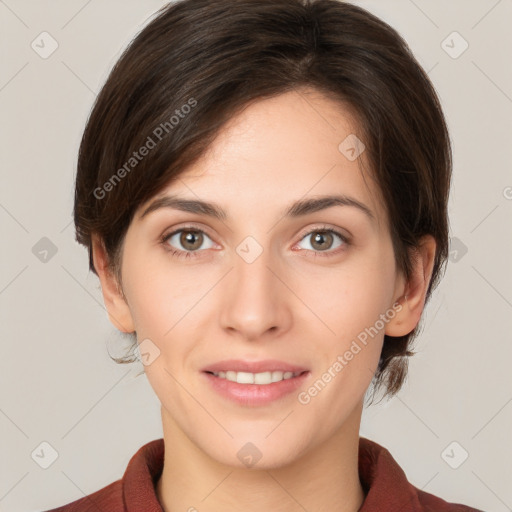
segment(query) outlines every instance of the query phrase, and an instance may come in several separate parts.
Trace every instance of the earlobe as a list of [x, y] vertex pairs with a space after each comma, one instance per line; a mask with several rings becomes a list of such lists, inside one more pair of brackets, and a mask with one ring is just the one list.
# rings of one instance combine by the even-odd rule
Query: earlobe
[[425, 304], [426, 295], [431, 279], [436, 249], [436, 240], [430, 235], [425, 235], [421, 240], [418, 248], [414, 249], [412, 256], [413, 265], [411, 278], [405, 285], [402, 296], [395, 300], [401, 305], [400, 309], [393, 319], [386, 325], [385, 335], [396, 337], [407, 335], [415, 328], [420, 320]]
[[135, 331], [134, 325], [130, 309], [124, 297], [116, 277], [111, 271], [108, 264], [108, 257], [103, 242], [97, 234], [92, 234], [92, 246], [93, 262], [100, 281], [102, 293], [106, 309], [111, 322], [119, 331], [130, 333]]

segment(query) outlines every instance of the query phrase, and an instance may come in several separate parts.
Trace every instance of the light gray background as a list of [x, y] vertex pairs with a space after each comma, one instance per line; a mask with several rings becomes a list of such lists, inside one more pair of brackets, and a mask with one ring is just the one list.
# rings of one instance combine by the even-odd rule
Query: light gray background
[[[77, 147], [93, 100], [122, 49], [165, 1], [65, 0], [54, 1], [0, 0], [0, 100], [1, 118], [0, 149], [2, 184], [0, 191], [0, 226], [2, 263], [0, 270], [1, 355], [0, 420], [0, 510], [13, 512], [41, 510], [62, 505], [90, 493], [121, 477], [131, 456], [146, 442], [162, 436], [159, 404], [144, 375], [136, 377], [143, 365], [116, 365], [107, 355], [121, 342], [106, 316], [97, 278], [88, 272], [86, 251], [75, 242], [71, 216]], [[512, 511], [512, 386], [510, 364], [512, 357], [512, 208], [511, 137], [512, 133], [511, 0], [375, 0], [354, 2], [382, 17], [402, 34], [438, 89], [449, 124], [454, 148], [454, 176], [450, 204], [452, 253], [446, 274], [426, 311], [423, 333], [415, 345], [420, 354], [411, 359], [409, 379], [398, 397], [364, 411], [361, 434], [387, 447], [415, 486], [446, 499], [494, 512]], [[43, 31], [48, 31], [60, 46], [45, 60], [30, 47]], [[49, 469], [42, 469], [30, 455], [46, 440], [59, 454]], [[45, 236], [58, 248], [56, 254], [43, 263], [31, 250]], [[449, 34], [456, 30], [470, 46], [457, 59], [447, 54], [461, 51], [463, 41]], [[464, 449], [470, 456], [455, 470], [445, 460], [460, 462]], [[446, 447], [456, 440], [454, 452]]]

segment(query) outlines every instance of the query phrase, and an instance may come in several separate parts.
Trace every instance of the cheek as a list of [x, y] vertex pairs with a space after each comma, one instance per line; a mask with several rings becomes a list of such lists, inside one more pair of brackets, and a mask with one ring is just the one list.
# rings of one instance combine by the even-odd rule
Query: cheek
[[135, 254], [123, 264], [125, 290], [127, 295], [131, 312], [139, 340], [146, 338], [162, 339], [165, 334], [173, 327], [179, 317], [185, 315], [187, 303], [187, 287], [181, 286], [181, 280], [168, 268], [162, 268], [161, 264], [149, 264]]
[[[380, 317], [388, 311], [394, 288], [395, 268], [391, 246], [381, 246], [351, 259], [327, 276], [317, 276], [316, 283], [322, 286], [308, 288], [307, 300], [311, 308], [322, 321], [317, 323], [325, 334], [319, 338], [316, 353], [322, 352], [322, 365], [318, 367], [316, 378], [323, 397], [317, 401], [317, 407], [333, 407], [341, 417], [366, 391], [376, 370], [382, 349], [385, 326]], [[307, 294], [304, 287], [302, 293]]]
[[326, 334], [344, 341], [356, 336], [364, 329], [373, 325], [379, 317], [383, 313], [389, 308], [392, 295], [394, 290], [395, 270], [393, 255], [389, 247], [375, 247], [375, 249], [355, 252], [337, 267], [319, 269], [296, 281], [297, 294], [312, 310], [323, 324], [322, 329]]

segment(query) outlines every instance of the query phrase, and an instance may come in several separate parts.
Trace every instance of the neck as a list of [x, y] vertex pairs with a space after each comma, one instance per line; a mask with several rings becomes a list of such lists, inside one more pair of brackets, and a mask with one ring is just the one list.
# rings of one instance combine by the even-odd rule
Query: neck
[[163, 471], [156, 485], [156, 493], [164, 512], [188, 511], [217, 512], [276, 510], [284, 512], [319, 512], [335, 510], [342, 512], [358, 512], [366, 496], [359, 480], [358, 463], [359, 429], [362, 407], [359, 407], [336, 433], [322, 444], [314, 447], [301, 457], [284, 467], [268, 469], [242, 469], [222, 464], [208, 456], [191, 441], [162, 408], [165, 450]]

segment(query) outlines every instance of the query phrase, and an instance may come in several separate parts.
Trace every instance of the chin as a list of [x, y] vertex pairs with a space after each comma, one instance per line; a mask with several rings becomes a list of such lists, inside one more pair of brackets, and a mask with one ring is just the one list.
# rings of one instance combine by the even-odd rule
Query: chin
[[276, 434], [268, 435], [271, 430], [265, 429], [265, 432], [255, 432], [253, 428], [251, 433], [243, 434], [227, 439], [222, 444], [217, 437], [215, 445], [198, 446], [211, 458], [224, 465], [240, 469], [261, 470], [267, 470], [281, 468], [294, 463], [304, 451], [304, 447], [298, 446], [297, 440], [289, 438], [286, 439]]

